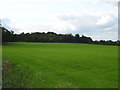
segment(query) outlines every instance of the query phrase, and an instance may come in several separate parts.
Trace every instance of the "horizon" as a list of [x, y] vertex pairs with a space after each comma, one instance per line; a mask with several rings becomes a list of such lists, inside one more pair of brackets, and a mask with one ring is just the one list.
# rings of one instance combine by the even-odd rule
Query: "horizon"
[[[37, 33], [45, 33], [46, 34], [50, 32], [50, 33], [54, 33], [58, 35], [61, 35], [59, 34], [64, 35], [72, 35], [73, 37], [79, 33], [74, 34], [70, 33], [58, 33], [50, 31], [46, 32], [28, 32], [24, 33], [26, 32], [16, 33], [12, 30], [9, 30], [6, 28], [1, 26], [1, 28], [4, 28], [11, 32], [12, 31], [14, 35], [15, 34], [19, 35], [23, 33], [23, 34], [27, 34], [30, 33], [28, 34]], [[107, 40], [102, 39], [98, 40], [95, 40], [92, 38], [88, 36], [79, 34], [79, 38], [80, 37], [84, 36], [90, 38], [94, 41], [102, 41], [100, 40], [105, 41], [111, 41], [115, 42], [120, 41], [119, 39], [117, 40], [109, 40], [111, 39]]]
[[[23, 33], [40, 32], [53, 32], [63, 34], [71, 34], [75, 35], [76, 34], [88, 36], [92, 38], [94, 40], [111, 40], [115, 41], [118, 40], [118, 8], [117, 4], [118, 0], [71, 0], [45, 0], [25, 0], [27, 1], [19, 0], [14, 0], [8, 1], [10, 0], [5, 0], [0, 2], [0, 19], [1, 17], [3, 27], [7, 28], [9, 30], [13, 30], [16, 34], [20, 33], [25, 32]], [[4, 5], [9, 6], [11, 7], [4, 7]]]

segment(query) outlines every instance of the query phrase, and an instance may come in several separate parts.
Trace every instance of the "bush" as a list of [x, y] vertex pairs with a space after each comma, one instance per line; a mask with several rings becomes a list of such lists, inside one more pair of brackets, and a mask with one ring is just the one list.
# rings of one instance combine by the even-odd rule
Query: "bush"
[[28, 86], [32, 84], [30, 77], [31, 79], [31, 76], [29, 67], [25, 68], [24, 68], [18, 64], [13, 64], [9, 61], [7, 60], [3, 60], [2, 69], [3, 67], [2, 72], [2, 88], [25, 88], [30, 87]]

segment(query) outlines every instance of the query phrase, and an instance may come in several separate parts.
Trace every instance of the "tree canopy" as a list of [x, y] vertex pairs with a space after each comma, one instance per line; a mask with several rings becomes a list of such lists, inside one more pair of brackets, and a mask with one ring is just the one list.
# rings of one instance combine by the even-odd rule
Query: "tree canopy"
[[10, 30], [12, 31], [7, 30], [7, 29], [2, 27], [2, 42], [51, 42], [66, 43], [84, 43], [95, 44], [99, 44], [114, 45], [118, 45], [120, 41], [115, 41], [109, 40], [107, 41], [103, 40], [97, 41], [93, 41], [91, 37], [89, 37], [82, 35], [81, 38], [79, 34], [71, 35], [73, 34], [59, 34], [52, 32], [46, 32], [48, 33], [43, 32], [39, 32], [25, 33], [23, 32], [19, 34], [14, 34], [14, 31]]

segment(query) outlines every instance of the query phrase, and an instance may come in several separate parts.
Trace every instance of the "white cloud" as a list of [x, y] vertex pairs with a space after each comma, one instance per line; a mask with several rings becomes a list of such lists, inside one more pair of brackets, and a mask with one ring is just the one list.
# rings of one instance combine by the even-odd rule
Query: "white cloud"
[[[103, 38], [107, 37], [113, 39], [115, 36], [116, 38], [115, 33], [117, 33], [117, 18], [118, 20], [117, 8], [112, 5], [113, 4], [117, 4], [118, 0], [16, 0], [2, 0], [0, 4], [0, 18], [3, 18], [2, 22], [3, 22], [5, 27], [7, 27], [11, 29], [15, 29], [17, 33], [24, 32], [42, 32], [53, 31], [59, 33], [74, 33], [85, 34], [89, 36], [95, 37], [96, 39]], [[4, 20], [4, 18], [9, 18], [9, 20]], [[102, 33], [106, 33], [107, 36], [103, 35]], [[97, 35], [100, 34], [101, 32], [101, 35]], [[113, 36], [112, 34], [113, 31]]]
[[13, 26], [18, 28], [20, 30], [18, 31], [17, 32], [17, 33], [26, 32], [24, 33], [33, 32], [46, 32], [51, 30], [52, 26], [49, 24], [35, 23], [25, 23], [21, 24], [13, 24]]
[[59, 16], [58, 19], [60, 19], [62, 21], [72, 25], [75, 28], [73, 32], [72, 29], [73, 28], [70, 28], [68, 29], [74, 33], [76, 33], [76, 32], [80, 34], [80, 35], [83, 34], [93, 37], [93, 39], [99, 39], [101, 38], [106, 39], [110, 39], [110, 38], [115, 40], [116, 38], [117, 40], [118, 27], [117, 18], [113, 13], [103, 14], [105, 13], [96, 15], [92, 14], [92, 15], [87, 14], [89, 15], [67, 15]]
[[94, 39], [95, 40], [102, 40], [100, 39], [105, 40], [118, 40], [118, 33], [116, 32], [106, 32], [102, 33], [97, 32], [93, 33], [89, 33], [85, 35], [88, 35]]
[[97, 21], [96, 25], [102, 25], [106, 24], [110, 22], [111, 18], [110, 16], [102, 16], [98, 22]]
[[119, 2], [119, 0], [91, 0], [89, 1], [98, 2]]

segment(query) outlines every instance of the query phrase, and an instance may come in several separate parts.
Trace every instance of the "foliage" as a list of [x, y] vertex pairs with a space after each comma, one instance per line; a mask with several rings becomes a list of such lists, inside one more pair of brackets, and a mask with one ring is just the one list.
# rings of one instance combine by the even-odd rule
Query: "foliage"
[[92, 38], [88, 37], [87, 37], [83, 35], [80, 37], [79, 34], [75, 34], [75, 36], [74, 36], [71, 34], [59, 34], [52, 32], [46, 32], [48, 33], [41, 32], [43, 33], [38, 32], [28, 33], [24, 33], [24, 32], [20, 34], [14, 34], [14, 31], [11, 30], [11, 31], [6, 30], [8, 29], [2, 28], [2, 37], [3, 37], [2, 39], [3, 43], [6, 42], [52, 42], [56, 43], [54, 42], [65, 43], [82, 43], [97, 44], [112, 45], [118, 45], [120, 42], [120, 41], [113, 41], [109, 40], [107, 41], [103, 40], [97, 41], [93, 41]]
[[24, 34], [26, 33], [16, 34], [15, 35], [13, 31], [8, 31], [7, 29], [3, 28], [2, 32], [3, 38], [3, 42], [58, 42], [73, 43], [78, 43], [82, 42], [81, 43], [83, 42], [88, 43], [92, 42], [92, 39], [89, 37], [79, 37], [79, 34], [77, 34], [74, 36], [71, 34], [57, 34], [53, 32], [51, 32], [43, 33], [45, 32], [41, 33], [40, 32], [28, 33]]
[[14, 64], [7, 60], [3, 60], [2, 68], [3, 66], [2, 75], [2, 80], [3, 84], [2, 82], [2, 88], [26, 88], [30, 86], [31, 84], [31, 79], [30, 81], [31, 77], [29, 67], [27, 67], [27, 71], [24, 67], [24, 69], [18, 64]]

